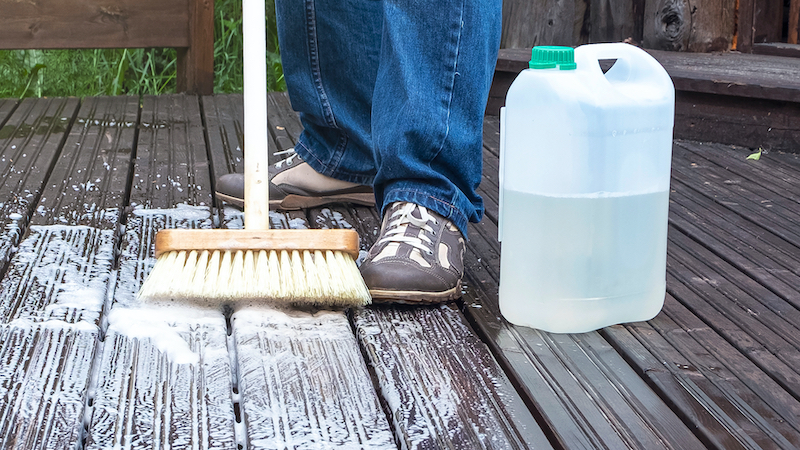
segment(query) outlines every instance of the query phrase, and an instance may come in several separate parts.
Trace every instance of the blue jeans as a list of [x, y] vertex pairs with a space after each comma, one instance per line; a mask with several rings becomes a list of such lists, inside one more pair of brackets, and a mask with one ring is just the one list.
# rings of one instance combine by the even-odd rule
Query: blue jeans
[[430, 209], [453, 221], [466, 237], [467, 221], [479, 221], [483, 214], [483, 201], [476, 191], [482, 177], [482, 133], [484, 112], [496, 61], [501, 29], [501, 0], [277, 0], [276, 5], [279, 36], [284, 73], [293, 108], [299, 112], [304, 129], [294, 150], [316, 171], [341, 180], [373, 185], [379, 210], [396, 201], [412, 202]]

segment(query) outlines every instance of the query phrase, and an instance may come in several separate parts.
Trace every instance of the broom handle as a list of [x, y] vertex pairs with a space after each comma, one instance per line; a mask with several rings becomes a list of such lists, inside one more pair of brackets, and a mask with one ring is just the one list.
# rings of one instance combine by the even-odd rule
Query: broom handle
[[268, 151], [266, 67], [266, 17], [264, 0], [243, 0], [243, 52], [244, 130], [245, 140], [244, 144], [245, 178], [244, 207], [245, 228], [249, 230], [265, 230], [269, 228]]

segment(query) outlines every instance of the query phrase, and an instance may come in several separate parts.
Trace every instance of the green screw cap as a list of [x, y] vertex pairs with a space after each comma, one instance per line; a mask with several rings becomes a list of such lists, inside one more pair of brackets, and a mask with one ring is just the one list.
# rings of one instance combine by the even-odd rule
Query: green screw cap
[[528, 66], [532, 69], [547, 69], [559, 67], [562, 70], [574, 70], [577, 66], [574, 60], [574, 51], [572, 47], [558, 46], [537, 46], [532, 48], [532, 56]]

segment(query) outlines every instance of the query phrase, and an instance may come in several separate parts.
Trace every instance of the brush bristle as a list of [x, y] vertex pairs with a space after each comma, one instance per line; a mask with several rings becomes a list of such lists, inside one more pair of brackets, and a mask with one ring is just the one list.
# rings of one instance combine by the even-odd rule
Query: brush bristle
[[181, 302], [216, 306], [229, 303], [260, 302], [338, 306], [361, 306], [371, 303], [370, 294], [351, 255], [340, 251], [280, 250], [227, 251], [223, 250], [205, 251], [167, 251], [159, 257], [139, 293], [139, 298], [146, 302]]

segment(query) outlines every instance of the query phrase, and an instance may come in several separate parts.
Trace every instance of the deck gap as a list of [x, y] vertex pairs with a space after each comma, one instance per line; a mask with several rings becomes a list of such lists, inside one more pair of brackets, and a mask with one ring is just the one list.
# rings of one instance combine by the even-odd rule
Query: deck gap
[[381, 408], [385, 415], [388, 424], [390, 424], [390, 430], [393, 434], [396, 445], [401, 448], [401, 437], [397, 432], [397, 427], [393, 426], [394, 422], [392, 417], [391, 410], [386, 399], [384, 397], [376, 371], [371, 363], [363, 341], [358, 338], [353, 308], [348, 308], [345, 313], [352, 332], [356, 340], [363, 359], [371, 380], [374, 390], [378, 397]]
[[[98, 340], [95, 345], [95, 352], [92, 361], [90, 374], [83, 413], [83, 425], [81, 428], [82, 435], [77, 439], [80, 446], [79, 450], [86, 448], [90, 435], [89, 431], [92, 421], [96, 393], [101, 377], [102, 360], [104, 352], [105, 342], [105, 330], [107, 327], [107, 323], [103, 326], [104, 321], [101, 318], [101, 328]], [[105, 318], [105, 313], [100, 316]], [[116, 285], [116, 276], [114, 280]], [[113, 297], [112, 293], [109, 297]]]
[[242, 450], [246, 449], [246, 444], [249, 434], [247, 431], [247, 423], [243, 418], [241, 412], [241, 396], [239, 388], [239, 379], [238, 356], [235, 338], [233, 334], [232, 317], [234, 311], [232, 307], [227, 305], [223, 307], [223, 313], [226, 325], [226, 342], [228, 353], [231, 376], [231, 399], [233, 403], [234, 423], [234, 439], [237, 444], [237, 449]]
[[[525, 390], [525, 382], [520, 379], [516, 371], [510, 363], [506, 360], [503, 350], [497, 347], [495, 342], [485, 333], [472, 313], [470, 309], [462, 297], [457, 303], [473, 333], [485, 344], [494, 358], [508, 377], [511, 384], [533, 416], [536, 422], [554, 450], [567, 450], [555, 432], [552, 426], [546, 419], [531, 395]], [[468, 285], [472, 284], [475, 281], [470, 281]], [[470, 295], [469, 290], [466, 295]]]
[[[136, 125], [133, 130], [133, 138], [130, 155], [130, 161], [127, 177], [125, 190], [123, 197], [122, 204], [125, 205], [119, 221], [121, 225], [126, 226], [129, 214], [131, 213], [131, 205], [130, 205], [134, 180], [136, 161], [138, 150], [143, 104], [140, 96], [137, 106], [137, 110]], [[118, 239], [118, 245], [122, 245], [122, 239]], [[123, 233], [122, 237], [124, 237], [124, 229], [120, 229]]]
[[[208, 124], [207, 124], [205, 107], [202, 95], [197, 95], [200, 119], [202, 124], [203, 133], [203, 139], [206, 151], [206, 155], [208, 160], [208, 165], [210, 176], [210, 188], [212, 193], [212, 198], [211, 207], [215, 210], [221, 207], [218, 203], [215, 195], [213, 195], [216, 191], [216, 175], [214, 172], [214, 164], [212, 151], [209, 134]], [[215, 228], [219, 225], [215, 224]]]

